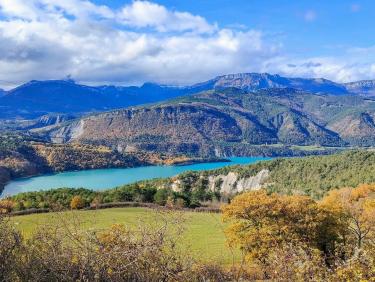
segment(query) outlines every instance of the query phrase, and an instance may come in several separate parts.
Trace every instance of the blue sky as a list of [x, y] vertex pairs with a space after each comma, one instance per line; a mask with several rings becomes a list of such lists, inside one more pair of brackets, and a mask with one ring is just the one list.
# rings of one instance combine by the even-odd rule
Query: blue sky
[[270, 72], [290, 76], [323, 77], [337, 81], [348, 81], [364, 79], [375, 79], [375, 36], [373, 30], [375, 23], [375, 1], [369, 0], [356, 1], [348, 0], [288, 0], [198, 0], [194, 1], [172, 0], [140, 1], [108, 0], [0, 0], [0, 75], [3, 79], [0, 84], [17, 84], [30, 79], [46, 79], [59, 78], [70, 75], [79, 81], [91, 84], [139, 84], [145, 81], [175, 84], [188, 84], [204, 80], [220, 74], [242, 72]]
[[[172, 0], [164, 0], [155, 2], [175, 10], [185, 11], [203, 16], [210, 22], [216, 22], [222, 27], [234, 27], [253, 28], [261, 30], [269, 37], [277, 37], [282, 40], [287, 50], [301, 54], [305, 52], [318, 55], [334, 54], [341, 49], [352, 47], [370, 47], [375, 45], [375, 36], [374, 32], [375, 22], [375, 1], [371, 0], [354, 1], [350, 0], [305, 0], [301, 1], [281, 0], [198, 0], [194, 1]], [[131, 3], [131, 1], [115, 0], [94, 0], [98, 4], [106, 4], [115, 8], [120, 8], [126, 3]]]

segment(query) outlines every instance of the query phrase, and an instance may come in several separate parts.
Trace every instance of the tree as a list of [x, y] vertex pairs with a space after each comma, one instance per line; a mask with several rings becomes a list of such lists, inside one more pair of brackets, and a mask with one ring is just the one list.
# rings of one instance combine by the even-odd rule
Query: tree
[[16, 204], [12, 201], [7, 199], [3, 199], [5, 200], [0, 200], [0, 214], [10, 213], [13, 209], [15, 205]]
[[320, 205], [324, 208], [333, 212], [337, 215], [342, 224], [340, 225], [346, 227], [341, 232], [341, 236], [342, 236], [347, 248], [351, 253], [353, 257], [357, 257], [369, 244], [374, 248], [375, 232], [375, 184], [371, 185], [363, 184], [354, 189], [352, 188], [344, 188], [332, 191], [321, 201]]
[[154, 202], [159, 205], [163, 206], [166, 205], [169, 196], [170, 197], [172, 193], [172, 191], [168, 189], [160, 189], [155, 193], [154, 198]]
[[71, 201], [70, 205], [71, 209], [81, 209], [85, 207], [85, 203], [81, 196], [77, 196], [79, 195], [75, 196], [74, 196]]
[[303, 196], [290, 196], [274, 194], [269, 195], [263, 190], [259, 190], [242, 194], [234, 198], [229, 205], [223, 206], [223, 219], [232, 223], [227, 231], [228, 240], [231, 245], [238, 246], [244, 251], [246, 258], [250, 261], [256, 261], [266, 264], [270, 249], [278, 248], [283, 245], [287, 244], [304, 245], [325, 252], [329, 252], [328, 248], [331, 244], [332, 237], [321, 236], [322, 231], [334, 234], [334, 230], [330, 230], [326, 224], [330, 215], [320, 209], [317, 203], [309, 197]]

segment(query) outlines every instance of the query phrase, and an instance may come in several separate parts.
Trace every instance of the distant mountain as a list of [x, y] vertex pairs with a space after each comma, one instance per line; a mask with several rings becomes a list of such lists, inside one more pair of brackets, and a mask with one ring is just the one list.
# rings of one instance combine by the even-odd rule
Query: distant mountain
[[179, 88], [173, 87], [166, 87], [153, 84], [145, 84], [141, 87], [124, 87], [106, 86], [94, 87], [77, 84], [73, 81], [69, 80], [51, 80], [49, 81], [32, 81], [7, 92], [3, 97], [0, 97], [0, 118], [22, 117], [25, 118], [36, 118], [51, 113], [83, 113], [100, 111], [159, 101], [167, 99], [181, 95]]
[[243, 73], [220, 76], [208, 81], [189, 86], [180, 87], [146, 83], [140, 87], [134, 86], [125, 87], [117, 86], [87, 86], [78, 84], [71, 80], [32, 81], [4, 93], [0, 92], [0, 119], [35, 119], [47, 115], [65, 114], [80, 115], [95, 112], [123, 108], [143, 104], [158, 102], [177, 97], [189, 95], [209, 90], [234, 87], [246, 91], [258, 91], [263, 89], [280, 88], [291, 88], [324, 95], [361, 95], [368, 96], [375, 95], [374, 81], [363, 81], [344, 84], [340, 84], [324, 79], [289, 78], [278, 75], [251, 73]]
[[221, 88], [234, 87], [249, 91], [255, 91], [260, 89], [277, 88], [292, 88], [307, 91], [314, 93], [324, 93], [336, 95], [340, 95], [349, 94], [345, 86], [322, 78], [316, 79], [292, 78], [288, 78], [277, 75], [273, 75], [266, 73], [258, 74], [260, 73], [241, 73], [239, 74], [231, 74], [217, 77], [212, 81], [214, 84], [214, 88]]
[[2, 89], [0, 89], [0, 97], [4, 96], [6, 93], [6, 91]]
[[361, 95], [368, 96], [375, 96], [375, 80], [362, 80], [364, 81], [353, 82], [344, 84], [346, 88], [349, 92]]
[[138, 107], [108, 112], [91, 116], [39, 131], [43, 135], [57, 143], [75, 142], [107, 145], [120, 150], [140, 150], [209, 156], [220, 155], [242, 154], [247, 155], [246, 146], [265, 144], [310, 145], [341, 146], [346, 145], [375, 145], [375, 100], [351, 95], [321, 95], [288, 88], [278, 89], [266, 89], [255, 92], [248, 92], [235, 88], [208, 91], [201, 94], [176, 99], [168, 102], [142, 107]]

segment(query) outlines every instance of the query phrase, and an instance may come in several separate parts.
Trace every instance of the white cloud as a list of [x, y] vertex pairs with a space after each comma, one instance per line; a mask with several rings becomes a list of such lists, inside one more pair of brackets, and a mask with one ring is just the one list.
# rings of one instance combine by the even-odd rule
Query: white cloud
[[154, 28], [159, 32], [178, 31], [192, 31], [200, 33], [208, 33], [212, 32], [217, 28], [213, 25], [211, 25], [203, 18], [186, 12], [170, 11], [165, 7], [158, 4], [146, 1], [134, 1], [133, 3], [122, 8], [121, 12], [118, 15], [119, 20], [124, 24], [134, 27], [141, 28], [149, 27]]
[[339, 82], [348, 82], [366, 79], [375, 79], [375, 64], [370, 61], [362, 61], [362, 58], [357, 56], [346, 59], [350, 55], [347, 53], [340, 57], [317, 57], [301, 59], [291, 59], [287, 57], [279, 58], [273, 61], [273, 65], [269, 66], [278, 73], [290, 76], [299, 76], [313, 78], [324, 78]]
[[[247, 30], [218, 29], [215, 25], [208, 24], [204, 18], [183, 12], [171, 11], [164, 7], [153, 3], [136, 1], [118, 11], [86, 1], [74, 0], [45, 0], [15, 1], [0, 0], [1, 13], [5, 19], [0, 20], [0, 75], [3, 81], [12, 81], [16, 84], [32, 79], [47, 79], [62, 78], [70, 74], [77, 80], [92, 84], [105, 83], [117, 83], [121, 84], [138, 83], [149, 80], [165, 83], [190, 83], [200, 81], [222, 73], [248, 71], [250, 66], [255, 69], [262, 65], [264, 58], [271, 58], [277, 51], [277, 46], [264, 44], [261, 31]], [[137, 29], [145, 27], [155, 29], [154, 33]], [[120, 14], [123, 25], [119, 26]]]
[[269, 72], [295, 76], [324, 77], [335, 80], [350, 80], [375, 77], [375, 65], [368, 62], [375, 62], [375, 58], [370, 57], [374, 49], [352, 49], [349, 56], [341, 58], [303, 58], [297, 59], [282, 53], [282, 43], [270, 41], [264, 37], [262, 31], [245, 29], [224, 29], [209, 23], [203, 18], [189, 13], [170, 10], [163, 6], [149, 2], [136, 1], [118, 10], [96, 5], [89, 1], [79, 0], [0, 0], [0, 86], [9, 87], [34, 79], [59, 79], [70, 75], [78, 81], [90, 84], [139, 84], [146, 81], [175, 84], [188, 84], [202, 81], [221, 74], [243, 72]]

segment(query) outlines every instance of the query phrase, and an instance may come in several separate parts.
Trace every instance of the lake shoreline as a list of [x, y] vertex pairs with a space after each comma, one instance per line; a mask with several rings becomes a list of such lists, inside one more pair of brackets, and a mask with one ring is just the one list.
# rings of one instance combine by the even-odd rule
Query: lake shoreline
[[[115, 184], [109, 184], [105, 187], [89, 187], [86, 185], [75, 185], [73, 186], [61, 184], [57, 185], [51, 185], [47, 187], [37, 186], [34, 191], [51, 189], [64, 187], [71, 188], [84, 188], [96, 190], [110, 189], [119, 186], [137, 182], [144, 180], [148, 180], [158, 178], [168, 178], [190, 170], [207, 170], [214, 169], [229, 165], [248, 164], [253, 163], [253, 161], [266, 160], [270, 158], [258, 157], [236, 157], [228, 159], [197, 159], [189, 163], [170, 165], [155, 165], [131, 167], [98, 168], [81, 170], [44, 173], [11, 179], [4, 185], [4, 189], [1, 191], [0, 198], [11, 196], [24, 192], [29, 192], [24, 190], [15, 192], [12, 190], [21, 188], [13, 188], [21, 185], [20, 182], [31, 182], [35, 180], [35, 178], [61, 178], [80, 175], [83, 174], [83, 178], [85, 183], [90, 181], [90, 178], [94, 178], [100, 175], [109, 173], [116, 174], [108, 181], [123, 181]], [[239, 159], [240, 163], [233, 161], [233, 159]], [[251, 161], [248, 162], [240, 162], [247, 159]], [[12, 192], [7, 193], [9, 188]], [[129, 173], [124, 176], [122, 173]], [[13, 184], [15, 186], [8, 186]]]
[[169, 164], [159, 164], [143, 163], [139, 165], [127, 166], [117, 167], [119, 166], [111, 166], [90, 168], [76, 169], [72, 170], [50, 171], [41, 171], [37, 173], [33, 173], [21, 176], [13, 177], [5, 171], [0, 171], [0, 198], [4, 197], [2, 196], [3, 192], [8, 184], [14, 181], [22, 180], [26, 180], [32, 178], [42, 176], [51, 176], [69, 172], [77, 172], [89, 170], [116, 169], [140, 168], [145, 167], [156, 166], [154, 167], [161, 166], [183, 166], [197, 164], [205, 163], [232, 162], [227, 158], [210, 158], [206, 159], [202, 158], [192, 158], [187, 160], [177, 161], [173, 161]]
[[[3, 193], [7, 186], [14, 181], [29, 179], [35, 177], [51, 176], [63, 173], [75, 172], [106, 169], [115, 169], [142, 168], [151, 166], [154, 167], [166, 166], [172, 167], [170, 166], [182, 167], [197, 164], [206, 164], [213, 163], [230, 162], [229, 157], [210, 157], [206, 158], [182, 157], [177, 157], [173, 158], [161, 158], [157, 160], [146, 162], [144, 158], [143, 162], [134, 163], [131, 165], [121, 166], [111, 165], [92, 167], [87, 167], [80, 169], [68, 170], [61, 170], [55, 171], [50, 169], [45, 171], [41, 171], [38, 173], [29, 173], [26, 175], [8, 178], [6, 181], [1, 182], [1, 170], [0, 173], [0, 198], [4, 197]], [[291, 151], [279, 152], [275, 152], [271, 153], [267, 151], [259, 153], [257, 156], [244, 154], [245, 155], [239, 154], [238, 157], [262, 157], [266, 158], [285, 157], [301, 157], [313, 155], [330, 155], [338, 151], [333, 149], [331, 150], [303, 150], [290, 147]], [[112, 188], [113, 186], [108, 188]]]

